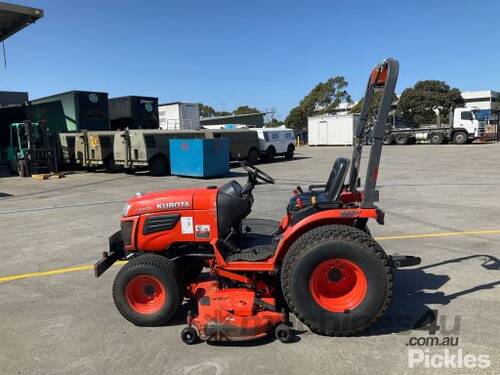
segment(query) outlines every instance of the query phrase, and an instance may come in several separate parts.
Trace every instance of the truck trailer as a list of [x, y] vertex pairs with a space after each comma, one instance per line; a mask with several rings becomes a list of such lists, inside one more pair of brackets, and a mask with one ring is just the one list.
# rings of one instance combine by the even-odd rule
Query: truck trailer
[[441, 144], [451, 142], [455, 144], [463, 144], [470, 143], [480, 138], [484, 135], [485, 127], [486, 123], [479, 116], [479, 109], [463, 108], [455, 108], [451, 114], [449, 124], [445, 125], [441, 124], [439, 113], [437, 112], [438, 122], [434, 125], [423, 126], [416, 128], [400, 128], [392, 127], [387, 130], [384, 139], [384, 144], [395, 144], [400, 145], [413, 144], [419, 141], [426, 141], [432, 144]]
[[135, 96], [127, 96], [125, 97], [110, 98], [108, 102], [109, 106], [109, 111], [110, 125], [112, 130], [136, 129], [159, 129], [158, 106], [158, 98], [153, 97]]
[[108, 106], [108, 94], [101, 92], [77, 91], [71, 91], [29, 101], [31, 102], [27, 109], [27, 118], [32, 121], [45, 121], [50, 128], [51, 131], [56, 133], [87, 130], [91, 131], [110, 130]]
[[122, 167], [128, 173], [133, 173], [137, 170], [144, 169], [149, 169], [152, 176], [160, 176], [170, 174], [169, 140], [173, 138], [205, 138], [202, 132], [191, 130], [152, 130], [140, 129], [130, 130], [128, 129], [120, 132], [115, 132], [113, 146], [114, 162], [117, 167]]
[[248, 160], [250, 164], [256, 164], [259, 159], [259, 138], [256, 130], [237, 129], [233, 130], [229, 129], [206, 129], [201, 131], [205, 135], [205, 139], [228, 138], [230, 143], [230, 160]]

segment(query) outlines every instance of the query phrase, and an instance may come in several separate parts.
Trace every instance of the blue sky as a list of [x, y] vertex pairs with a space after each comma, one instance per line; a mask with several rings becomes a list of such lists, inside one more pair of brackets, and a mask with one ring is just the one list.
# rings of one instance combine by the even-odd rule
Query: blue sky
[[270, 0], [234, 1], [171, 1], [19, 0], [20, 4], [42, 8], [45, 12], [44, 18], [6, 41], [8, 69], [0, 68], [2, 90], [28, 91], [32, 98], [75, 89], [109, 92], [110, 96], [135, 95], [157, 96], [163, 102], [180, 100], [205, 103], [222, 110], [231, 110], [243, 103], [265, 110], [275, 108], [278, 117], [283, 118], [315, 84], [335, 75], [344, 75], [349, 83], [349, 91], [355, 99], [362, 96], [368, 74], [372, 66], [387, 56], [397, 58], [401, 65], [398, 92], [422, 79], [439, 79], [463, 90], [500, 89], [500, 0], [486, 0], [342, 1], [274, 1]]

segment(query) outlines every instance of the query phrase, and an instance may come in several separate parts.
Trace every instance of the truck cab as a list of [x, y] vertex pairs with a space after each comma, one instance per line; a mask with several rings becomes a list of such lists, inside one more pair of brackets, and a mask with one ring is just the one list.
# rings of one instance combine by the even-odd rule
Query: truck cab
[[480, 109], [462, 108], [455, 108], [453, 115], [453, 139], [454, 143], [464, 143], [471, 142], [484, 134], [485, 125], [485, 121], [483, 121], [479, 115]]

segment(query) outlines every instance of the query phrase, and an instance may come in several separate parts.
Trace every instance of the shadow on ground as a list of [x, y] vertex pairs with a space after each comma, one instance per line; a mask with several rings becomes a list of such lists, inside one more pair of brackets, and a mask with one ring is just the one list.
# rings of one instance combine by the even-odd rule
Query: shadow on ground
[[[420, 329], [436, 323], [436, 312], [440, 306], [444, 306], [465, 295], [486, 289], [490, 289], [500, 285], [500, 280], [475, 286], [452, 294], [446, 294], [439, 290], [451, 278], [447, 275], [434, 274], [430, 271], [432, 268], [448, 264], [456, 264], [476, 258], [483, 260], [481, 267], [490, 271], [500, 271], [500, 259], [490, 255], [474, 255], [456, 258], [433, 264], [411, 269], [397, 269], [394, 273], [394, 284], [392, 304], [380, 321], [369, 331], [367, 335], [377, 335], [403, 332], [415, 329]], [[426, 305], [437, 305], [437, 310], [432, 310]]]

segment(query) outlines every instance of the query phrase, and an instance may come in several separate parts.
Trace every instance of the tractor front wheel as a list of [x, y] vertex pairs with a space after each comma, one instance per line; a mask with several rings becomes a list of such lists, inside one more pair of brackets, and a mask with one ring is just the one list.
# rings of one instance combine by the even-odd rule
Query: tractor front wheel
[[283, 294], [289, 307], [301, 321], [317, 334], [332, 336], [348, 336], [360, 333], [375, 323], [385, 312], [390, 302], [392, 291], [392, 275], [388, 257], [378, 243], [368, 234], [357, 228], [341, 225], [327, 225], [312, 229], [298, 238], [289, 250], [284, 260], [281, 277]]
[[113, 298], [118, 311], [128, 320], [138, 326], [160, 326], [165, 324], [174, 316], [182, 301], [182, 297], [176, 264], [165, 257], [153, 254], [146, 254], [133, 259], [118, 272], [113, 285]]

